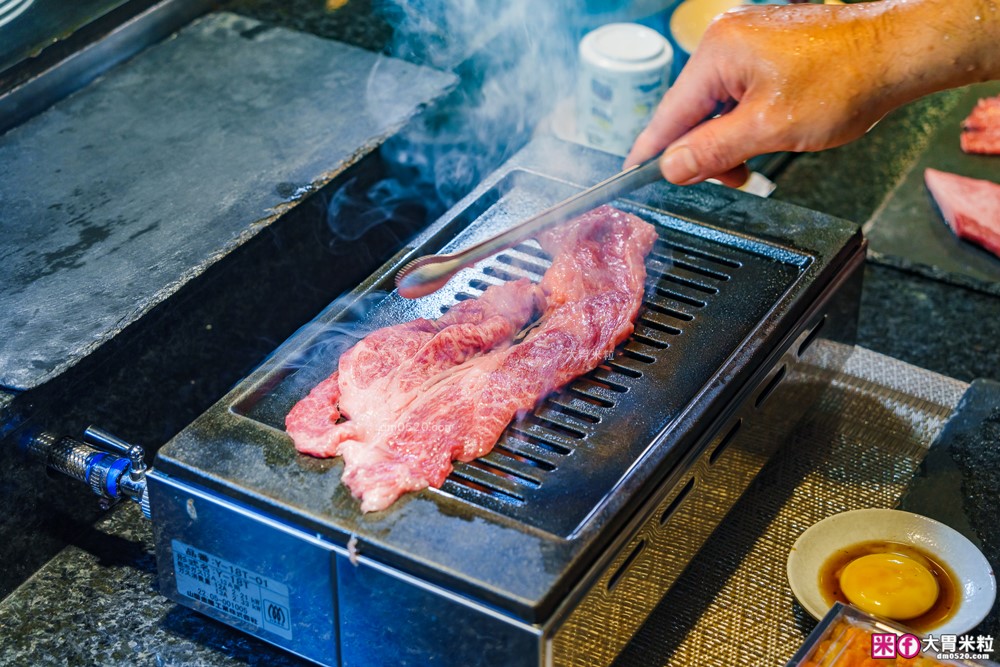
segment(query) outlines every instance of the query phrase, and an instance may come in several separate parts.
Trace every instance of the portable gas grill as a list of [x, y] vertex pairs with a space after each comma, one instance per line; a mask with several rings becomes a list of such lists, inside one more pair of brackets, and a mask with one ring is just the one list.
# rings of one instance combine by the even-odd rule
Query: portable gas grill
[[[654, 224], [660, 236], [649, 259], [646, 295], [633, 336], [596, 370], [574, 381], [506, 430], [493, 452], [477, 461], [458, 464], [442, 487], [406, 495], [385, 511], [365, 515], [340, 481], [342, 462], [299, 456], [282, 428], [285, 415], [311, 388], [335, 369], [340, 354], [367, 331], [419, 317], [435, 318], [458, 301], [477, 296], [490, 285], [522, 277], [539, 280], [548, 259], [534, 242], [526, 242], [459, 274], [445, 288], [426, 298], [409, 302], [391, 291], [396, 270], [417, 255], [454, 250], [484, 239], [618, 169], [620, 159], [549, 139], [536, 139], [378, 272], [285, 343], [263, 366], [159, 451], [148, 485], [162, 592], [173, 600], [324, 665], [605, 665], [612, 661], [782, 440], [787, 425], [808, 406], [808, 396], [789, 381], [818, 338], [853, 342], [865, 244], [856, 226], [821, 214], [714, 186], [676, 188], [663, 182], [615, 204]], [[747, 437], [757, 427], [768, 437]]]

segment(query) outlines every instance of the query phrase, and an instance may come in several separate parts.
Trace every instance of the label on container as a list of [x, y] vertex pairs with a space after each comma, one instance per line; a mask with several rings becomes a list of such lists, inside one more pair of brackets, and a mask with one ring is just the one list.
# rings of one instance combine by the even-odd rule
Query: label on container
[[210, 607], [222, 615], [237, 619], [257, 629], [273, 633], [286, 639], [292, 638], [288, 587], [279, 582], [176, 540], [172, 540], [174, 568], [177, 589], [180, 594]]
[[577, 134], [579, 139], [594, 147], [624, 156], [637, 136], [647, 124], [668, 86], [670, 68], [673, 56], [672, 48], [666, 38], [646, 26], [629, 23], [611, 23], [603, 26], [587, 34], [579, 44], [580, 59], [577, 86]]

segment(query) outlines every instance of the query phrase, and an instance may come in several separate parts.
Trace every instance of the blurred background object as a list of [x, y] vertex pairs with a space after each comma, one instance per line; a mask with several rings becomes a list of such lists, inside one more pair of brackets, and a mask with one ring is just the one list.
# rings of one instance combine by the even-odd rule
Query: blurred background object
[[589, 145], [620, 155], [626, 154], [635, 138], [645, 126], [667, 88], [673, 49], [663, 36], [651, 28], [635, 23], [611, 23], [592, 31], [580, 41], [577, 98], [577, 115], [578, 133]]

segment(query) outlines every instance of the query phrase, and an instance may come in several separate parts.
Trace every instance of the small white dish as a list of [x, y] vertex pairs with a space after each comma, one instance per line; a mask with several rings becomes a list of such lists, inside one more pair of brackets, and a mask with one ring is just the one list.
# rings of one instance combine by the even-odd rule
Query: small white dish
[[956, 578], [956, 583], [961, 593], [957, 610], [942, 624], [927, 630], [935, 634], [963, 634], [975, 628], [992, 609], [996, 596], [996, 581], [989, 563], [972, 542], [952, 528], [928, 517], [898, 510], [878, 509], [864, 509], [845, 512], [831, 516], [815, 524], [802, 533], [791, 549], [787, 563], [787, 575], [794, 596], [815, 619], [820, 620], [832, 606], [824, 600], [819, 583], [819, 572], [826, 560], [839, 549], [868, 541], [890, 541], [914, 546], [937, 559], [949, 568]]

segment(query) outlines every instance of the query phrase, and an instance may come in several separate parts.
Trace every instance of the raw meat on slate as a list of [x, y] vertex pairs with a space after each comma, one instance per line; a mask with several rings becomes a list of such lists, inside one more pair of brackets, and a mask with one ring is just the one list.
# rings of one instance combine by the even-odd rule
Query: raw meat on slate
[[928, 168], [925, 172], [925, 182], [947, 223], [958, 237], [976, 243], [1000, 257], [1000, 185], [984, 180], [971, 178]]
[[1000, 96], [996, 96], [979, 100], [971, 113], [962, 123], [962, 131], [960, 135], [960, 144], [963, 151], [969, 153], [1000, 155]]
[[[548, 394], [596, 366], [631, 334], [643, 295], [646, 276], [644, 261], [657, 237], [653, 226], [631, 215], [605, 205], [540, 235], [539, 244], [554, 259], [538, 286], [525, 279], [489, 287], [478, 299], [459, 302], [436, 320], [419, 319], [374, 331], [341, 356], [338, 370], [314, 388], [286, 417], [286, 429], [300, 452], [322, 457], [343, 456], [343, 481], [361, 502], [363, 512], [385, 509], [405, 492], [440, 486], [451, 471], [453, 460], [468, 461], [488, 453], [510, 421], [530, 410]], [[520, 342], [514, 340], [529, 323], [533, 325]]]

